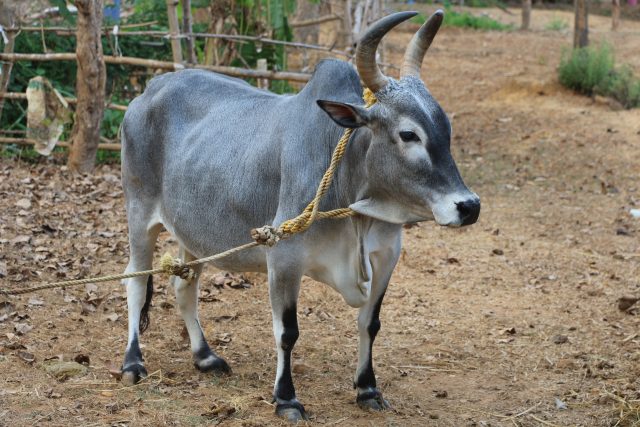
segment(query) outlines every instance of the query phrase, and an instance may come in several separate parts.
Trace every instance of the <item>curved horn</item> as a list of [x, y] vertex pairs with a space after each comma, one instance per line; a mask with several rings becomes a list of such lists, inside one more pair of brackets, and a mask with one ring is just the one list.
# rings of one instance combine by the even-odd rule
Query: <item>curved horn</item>
[[420, 78], [421, 64], [426, 53], [443, 21], [444, 13], [442, 10], [437, 10], [429, 19], [415, 34], [410, 42], [408, 47], [405, 53], [404, 62], [401, 69], [400, 76], [414, 76]]
[[378, 67], [376, 61], [376, 52], [378, 44], [384, 35], [394, 27], [400, 23], [416, 15], [416, 12], [398, 12], [380, 19], [371, 25], [359, 42], [356, 51], [356, 62], [358, 73], [367, 88], [368, 88], [374, 93], [385, 87], [389, 80], [383, 74]]

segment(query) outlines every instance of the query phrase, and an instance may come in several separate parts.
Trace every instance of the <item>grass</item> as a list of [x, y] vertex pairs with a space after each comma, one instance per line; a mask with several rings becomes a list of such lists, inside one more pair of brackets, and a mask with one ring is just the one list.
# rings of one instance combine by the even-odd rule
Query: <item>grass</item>
[[[443, 24], [445, 26], [465, 28], [470, 28], [478, 30], [487, 30], [504, 31], [512, 29], [512, 25], [503, 24], [485, 15], [480, 16], [476, 16], [466, 11], [464, 12], [459, 12], [446, 8]], [[412, 22], [422, 25], [426, 20], [425, 15], [420, 14], [411, 19]]]
[[545, 30], [552, 31], [563, 31], [569, 28], [569, 24], [564, 20], [560, 18], [555, 17], [544, 26]]
[[626, 108], [640, 107], [640, 79], [634, 75], [629, 66], [615, 67], [615, 59], [611, 47], [607, 44], [602, 44], [596, 47], [591, 46], [583, 48], [564, 51], [561, 60], [558, 70], [560, 83], [566, 87], [588, 96], [601, 95], [610, 97], [618, 101]]

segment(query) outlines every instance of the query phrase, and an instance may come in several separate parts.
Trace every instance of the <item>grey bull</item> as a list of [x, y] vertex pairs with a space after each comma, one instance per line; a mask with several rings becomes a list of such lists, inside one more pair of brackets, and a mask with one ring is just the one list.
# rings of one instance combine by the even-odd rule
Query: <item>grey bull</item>
[[[180, 256], [186, 261], [207, 256], [247, 242], [250, 229], [267, 224], [276, 226], [300, 213], [312, 198], [344, 127], [355, 129], [333, 184], [319, 208], [326, 210], [349, 206], [360, 215], [345, 219], [318, 221], [306, 232], [281, 242], [272, 248], [257, 247], [214, 263], [223, 270], [267, 272], [277, 355], [277, 370], [273, 394], [277, 414], [291, 420], [306, 419], [304, 408], [297, 400], [291, 374], [291, 353], [299, 334], [296, 313], [301, 278], [304, 274], [337, 290], [351, 307], [358, 307], [359, 353], [354, 383], [359, 406], [381, 410], [389, 406], [378, 390], [372, 364], [372, 345], [380, 327], [379, 314], [383, 298], [400, 253], [402, 223], [430, 220], [453, 227], [475, 223], [480, 211], [480, 199], [465, 186], [450, 152], [451, 127], [448, 118], [419, 77], [422, 60], [442, 21], [443, 13], [439, 10], [418, 30], [406, 50], [399, 81], [385, 77], [374, 60], [379, 42], [390, 29], [416, 14], [412, 11], [392, 14], [374, 23], [359, 42], [356, 54], [357, 71], [345, 61], [329, 60], [320, 63], [306, 86], [296, 95], [278, 95], [254, 88], [243, 81], [204, 71], [187, 70], [155, 77], [129, 107], [122, 128], [122, 175], [129, 226], [130, 260], [127, 271], [150, 269], [155, 241], [163, 226], [180, 244]], [[148, 323], [148, 310], [153, 286], [150, 276], [128, 279], [129, 337], [122, 369], [124, 382], [134, 383], [146, 375], [138, 337]], [[228, 364], [207, 345], [197, 314], [198, 286], [196, 279], [174, 279], [176, 300], [188, 331], [195, 365], [200, 371], [231, 372]], [[378, 99], [370, 109], [363, 106], [361, 79]]]

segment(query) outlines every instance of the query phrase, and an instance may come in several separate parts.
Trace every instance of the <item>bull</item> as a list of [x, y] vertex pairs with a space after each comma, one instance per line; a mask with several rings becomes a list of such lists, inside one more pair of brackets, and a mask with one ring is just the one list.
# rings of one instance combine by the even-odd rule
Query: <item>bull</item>
[[[363, 36], [356, 50], [357, 71], [346, 61], [326, 60], [318, 64], [308, 84], [296, 95], [278, 95], [254, 88], [242, 80], [200, 70], [186, 70], [153, 78], [144, 92], [130, 104], [122, 126], [122, 178], [129, 226], [130, 256], [127, 272], [150, 269], [157, 235], [164, 227], [179, 242], [181, 258], [186, 262], [245, 243], [251, 228], [267, 224], [276, 226], [300, 213], [312, 197], [344, 128], [354, 129], [334, 182], [319, 207], [324, 211], [348, 206], [359, 214], [346, 219], [317, 221], [310, 229], [270, 248], [260, 246], [215, 262], [217, 268], [238, 272], [251, 271], [267, 273], [277, 356], [277, 365], [273, 396], [277, 414], [292, 421], [306, 419], [305, 407], [297, 400], [291, 373], [292, 351], [299, 335], [296, 312], [301, 279], [304, 274], [337, 290], [349, 306], [358, 308], [359, 353], [354, 382], [360, 407], [382, 410], [389, 406], [377, 387], [372, 362], [372, 345], [380, 327], [379, 314], [387, 286], [400, 254], [402, 223], [432, 220], [443, 226], [458, 227], [477, 222], [481, 200], [464, 184], [450, 151], [451, 125], [444, 111], [419, 78], [422, 60], [444, 17], [439, 10], [416, 32], [406, 51], [399, 81], [385, 76], [374, 59], [379, 41], [393, 27], [415, 15], [414, 11], [395, 13], [375, 22]], [[139, 344], [140, 333], [148, 325], [148, 312], [153, 288], [151, 276], [127, 279], [128, 319], [128, 341], [122, 366], [123, 382], [135, 383], [147, 375]], [[202, 372], [230, 373], [230, 366], [207, 345], [198, 316], [198, 277], [202, 267], [196, 267], [196, 278], [174, 278], [176, 300], [188, 332], [195, 367]], [[361, 79], [378, 100], [370, 109], [363, 106]]]

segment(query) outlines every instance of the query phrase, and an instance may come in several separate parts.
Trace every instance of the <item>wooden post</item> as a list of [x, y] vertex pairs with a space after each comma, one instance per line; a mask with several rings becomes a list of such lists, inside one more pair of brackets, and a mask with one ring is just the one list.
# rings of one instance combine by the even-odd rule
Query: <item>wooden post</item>
[[619, 27], [620, 21], [620, 0], [612, 0], [612, 31], [616, 31]]
[[[5, 93], [7, 90], [13, 65], [13, 61], [2, 61], [0, 64], [0, 95]], [[6, 28], [13, 27], [15, 26], [15, 17], [13, 11], [8, 6], [4, 5], [0, 7], [0, 25]], [[16, 32], [4, 32], [0, 37], [3, 38], [3, 53], [12, 54], [14, 50]], [[0, 118], [1, 118], [5, 99], [0, 97]]]
[[180, 35], [179, 24], [177, 13], [177, 6], [179, 2], [178, 0], [166, 0], [167, 8], [168, 19], [170, 30], [173, 59], [174, 63], [180, 64], [183, 60], [180, 39], [176, 37]]
[[530, 26], [531, 14], [532, 4], [532, 0], [522, 0], [522, 17], [521, 30], [525, 30], [523, 31], [529, 30]]
[[[13, 62], [9, 61], [4, 62], [0, 68], [1, 77], [0, 75], [0, 94], [4, 94], [7, 90], [13, 66]], [[3, 53], [13, 53], [15, 42], [15, 33], [6, 34], [8, 41], [4, 46]], [[0, 101], [0, 118], [2, 117], [2, 113], [4, 105], [4, 100], [3, 97]]]
[[575, 0], [575, 10], [574, 33], [573, 48], [579, 48], [586, 47], [588, 44], [588, 0]]
[[76, 95], [78, 100], [71, 138], [73, 142], [68, 161], [68, 165], [71, 170], [79, 172], [91, 172], [94, 167], [96, 154], [100, 140], [100, 133], [105, 101], [106, 70], [104, 60], [101, 39], [101, 27], [103, 19], [103, 0], [75, 0], [75, 5], [78, 9], [77, 16], [77, 44], [76, 51], [78, 67], [77, 66]]
[[[266, 72], [267, 70], [267, 60], [263, 58], [257, 60], [257, 70], [260, 71]], [[257, 87], [263, 89], [269, 89], [269, 80], [264, 78], [258, 78], [257, 81]]]
[[194, 39], [192, 35], [193, 31], [192, 24], [191, 0], [182, 0], [183, 12], [183, 32], [189, 35], [186, 37], [187, 58], [187, 62], [191, 64], [196, 64], [197, 60], [195, 52], [195, 44]]

